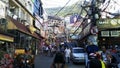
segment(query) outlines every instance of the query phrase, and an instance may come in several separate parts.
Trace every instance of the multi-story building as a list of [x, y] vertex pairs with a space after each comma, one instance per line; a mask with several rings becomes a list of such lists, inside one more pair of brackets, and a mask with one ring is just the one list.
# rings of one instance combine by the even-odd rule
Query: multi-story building
[[48, 16], [48, 22], [46, 22], [47, 26], [48, 26], [46, 30], [48, 31], [47, 35], [48, 35], [49, 40], [52, 40], [49, 42], [56, 42], [54, 40], [57, 38], [59, 38], [59, 40], [64, 41], [61, 39], [65, 37], [64, 36], [65, 26], [63, 21], [60, 17], [54, 16]]
[[[17, 48], [26, 48], [26, 47], [31, 49], [32, 52], [33, 50], [34, 54], [37, 47], [40, 43], [41, 38], [42, 38], [40, 34], [40, 31], [42, 27], [41, 23], [43, 22], [39, 21], [43, 19], [42, 15], [43, 13], [43, 11], [42, 4], [40, 0], [1, 0], [0, 3], [0, 27], [1, 25], [0, 30], [0, 37], [1, 43], [11, 42], [14, 47]], [[36, 25], [36, 23], [38, 24], [40, 25]], [[39, 16], [39, 20], [38, 18]]]

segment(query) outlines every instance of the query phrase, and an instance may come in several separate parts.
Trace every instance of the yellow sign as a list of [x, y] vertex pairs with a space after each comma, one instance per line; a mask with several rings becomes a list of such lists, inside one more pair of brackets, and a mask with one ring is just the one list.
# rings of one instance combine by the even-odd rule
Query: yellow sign
[[110, 28], [119, 28], [120, 26], [120, 19], [116, 19], [112, 18], [114, 19], [110, 18], [112, 19], [102, 19], [97, 22], [97, 26], [99, 29]]
[[23, 49], [16, 49], [15, 52], [15, 54], [24, 54], [25, 52], [25, 50]]
[[0, 35], [0, 40], [11, 42], [14, 42], [14, 38], [12, 37], [1, 34]]
[[32, 26], [29, 26], [29, 29], [32, 34], [35, 33], [33, 32], [37, 30]]

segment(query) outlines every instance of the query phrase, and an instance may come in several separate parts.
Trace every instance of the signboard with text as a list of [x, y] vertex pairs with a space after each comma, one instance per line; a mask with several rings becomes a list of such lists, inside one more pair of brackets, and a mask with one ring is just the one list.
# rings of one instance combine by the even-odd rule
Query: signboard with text
[[99, 29], [112, 28], [120, 28], [120, 19], [101, 19], [103, 20], [99, 20], [97, 23], [97, 25]]

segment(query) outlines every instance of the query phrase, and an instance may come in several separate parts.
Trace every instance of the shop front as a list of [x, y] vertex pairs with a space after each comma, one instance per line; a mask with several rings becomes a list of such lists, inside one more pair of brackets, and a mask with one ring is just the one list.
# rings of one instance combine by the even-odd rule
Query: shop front
[[[15, 20], [10, 17], [9, 18], [9, 22], [7, 26], [8, 26], [8, 32], [15, 36], [15, 42], [14, 40], [16, 51], [14, 52], [17, 52], [16, 54], [18, 54], [18, 52], [20, 53], [21, 52], [22, 53], [26, 52], [24, 51], [26, 48], [30, 50], [31, 53], [35, 55], [36, 53], [35, 54], [36, 50], [36, 49], [39, 43], [38, 41], [40, 41], [40, 37], [37, 35], [35, 31], [32, 31], [36, 29], [32, 26], [27, 25], [29, 26], [25, 26], [25, 25], [21, 23], [16, 20]], [[17, 50], [21, 50], [19, 51]]]
[[97, 23], [97, 24], [99, 31], [98, 37], [99, 43], [97, 43], [101, 46], [105, 46], [109, 48], [109, 47], [117, 45], [120, 45], [119, 41], [120, 43], [120, 19], [117, 19], [113, 18], [111, 19], [103, 19], [98, 22]]
[[[14, 40], [14, 37], [10, 35], [9, 34], [4, 32], [0, 32], [0, 62], [4, 61], [4, 62], [13, 63], [8, 61], [9, 60], [13, 60], [14, 50], [14, 42], [13, 44]], [[6, 57], [6, 55], [7, 55], [7, 56]], [[8, 58], [9, 58], [9, 59], [8, 60]], [[6, 59], [7, 60], [5, 60], [5, 59]], [[4, 66], [4, 63], [3, 64]], [[1, 67], [1, 66], [0, 65], [0, 67]]]

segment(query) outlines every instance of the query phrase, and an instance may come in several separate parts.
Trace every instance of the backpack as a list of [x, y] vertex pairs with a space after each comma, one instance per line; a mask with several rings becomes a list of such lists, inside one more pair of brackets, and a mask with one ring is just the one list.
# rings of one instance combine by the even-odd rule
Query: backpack
[[88, 66], [86, 67], [91, 68], [102, 68], [102, 66], [100, 60], [96, 59], [92, 59], [88, 62]]

